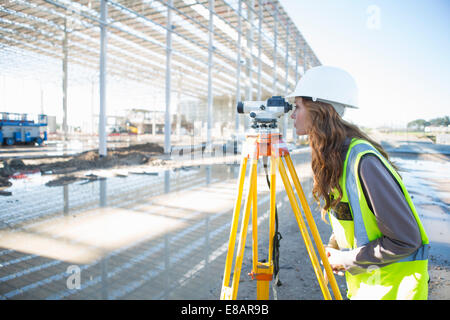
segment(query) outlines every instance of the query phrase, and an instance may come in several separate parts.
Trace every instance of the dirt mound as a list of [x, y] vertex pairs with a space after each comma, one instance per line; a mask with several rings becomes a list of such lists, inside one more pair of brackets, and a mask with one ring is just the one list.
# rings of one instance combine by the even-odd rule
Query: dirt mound
[[48, 182], [47, 181], [46, 186], [60, 186], [64, 185], [69, 184], [78, 180], [79, 180], [79, 178], [72, 176], [63, 176], [61, 177], [56, 179]]
[[9, 178], [0, 177], [0, 190], [4, 188], [6, 188], [12, 185], [12, 183], [7, 179]]
[[3, 168], [0, 168], [0, 188], [10, 187], [11, 183], [9, 179], [16, 172], [40, 171], [44, 174], [65, 174], [83, 170], [100, 169], [144, 164], [154, 160], [165, 151], [163, 147], [155, 143], [144, 143], [146, 144], [134, 145], [128, 147], [114, 148], [108, 148], [107, 156], [103, 157], [99, 156], [98, 151], [94, 150], [84, 152], [77, 155], [60, 160], [60, 159], [53, 161], [49, 158], [41, 159], [41, 163], [36, 163], [32, 165], [26, 165], [21, 159], [3, 160]]
[[81, 154], [76, 158], [80, 160], [93, 161], [98, 160], [99, 156], [98, 151], [88, 151]]

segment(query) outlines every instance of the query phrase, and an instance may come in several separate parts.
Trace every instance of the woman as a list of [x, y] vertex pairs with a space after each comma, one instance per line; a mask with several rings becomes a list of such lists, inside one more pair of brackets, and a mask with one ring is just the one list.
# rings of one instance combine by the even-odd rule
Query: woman
[[342, 116], [346, 108], [357, 108], [357, 87], [352, 77], [345, 71], [334, 67], [320, 66], [308, 70], [299, 82], [295, 91], [287, 97], [295, 97], [295, 109], [291, 117], [295, 122], [294, 126], [298, 135], [308, 135], [312, 152], [312, 168], [314, 177], [313, 194], [316, 201], [323, 203], [322, 220], [328, 214], [333, 232], [326, 250], [331, 267], [335, 273], [341, 275], [345, 272], [348, 290], [347, 295], [350, 299], [427, 299], [428, 289], [428, 239], [412, 201], [397, 171], [380, 145], [365, 134], [356, 126], [343, 120]]

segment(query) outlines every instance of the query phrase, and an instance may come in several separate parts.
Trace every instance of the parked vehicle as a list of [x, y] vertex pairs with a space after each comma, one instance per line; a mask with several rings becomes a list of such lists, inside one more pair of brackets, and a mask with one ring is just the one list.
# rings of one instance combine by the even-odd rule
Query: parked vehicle
[[6, 145], [29, 144], [37, 143], [38, 145], [42, 145], [47, 139], [47, 115], [39, 113], [37, 123], [33, 120], [28, 119], [29, 115], [27, 114], [0, 112], [0, 145], [6, 144]]

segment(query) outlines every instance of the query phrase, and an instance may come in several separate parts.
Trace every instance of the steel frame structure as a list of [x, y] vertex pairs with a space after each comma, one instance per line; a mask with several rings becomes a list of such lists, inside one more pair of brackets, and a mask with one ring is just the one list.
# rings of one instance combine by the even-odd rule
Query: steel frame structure
[[[136, 81], [166, 91], [166, 114], [170, 115], [170, 92], [181, 91], [187, 96], [206, 98], [208, 106], [208, 132], [212, 126], [212, 110], [213, 96], [232, 96], [236, 99], [263, 99], [272, 95], [282, 95], [293, 88], [301, 74], [299, 65], [306, 69], [321, 64], [317, 57], [278, 0], [37, 0], [1, 0], [0, 8], [0, 73], [14, 72], [21, 67], [17, 59], [9, 59], [16, 53], [23, 59], [40, 59], [63, 63], [63, 96], [66, 100], [67, 80], [67, 64], [81, 66], [98, 73], [100, 88], [100, 116], [106, 112], [105, 89], [107, 76]], [[64, 127], [67, 127], [67, 101], [64, 100]], [[170, 133], [165, 140], [165, 152], [170, 151]], [[173, 74], [182, 77], [182, 81], [170, 81]], [[100, 142], [100, 154], [105, 155], [106, 147]], [[166, 124], [170, 129], [170, 116], [166, 116]], [[236, 116], [236, 129], [239, 125], [239, 120]], [[211, 133], [207, 141], [211, 143]]]

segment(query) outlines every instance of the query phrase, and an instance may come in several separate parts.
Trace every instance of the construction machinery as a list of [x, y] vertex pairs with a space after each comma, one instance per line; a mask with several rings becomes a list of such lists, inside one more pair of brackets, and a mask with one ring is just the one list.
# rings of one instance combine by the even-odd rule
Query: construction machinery
[[31, 144], [36, 143], [41, 146], [47, 139], [47, 123], [48, 125], [47, 115], [43, 114], [39, 114], [36, 122], [33, 120], [29, 119], [29, 115], [25, 113], [16, 113], [0, 112], [0, 139], [1, 145], [5, 144], [10, 146], [20, 144]]

